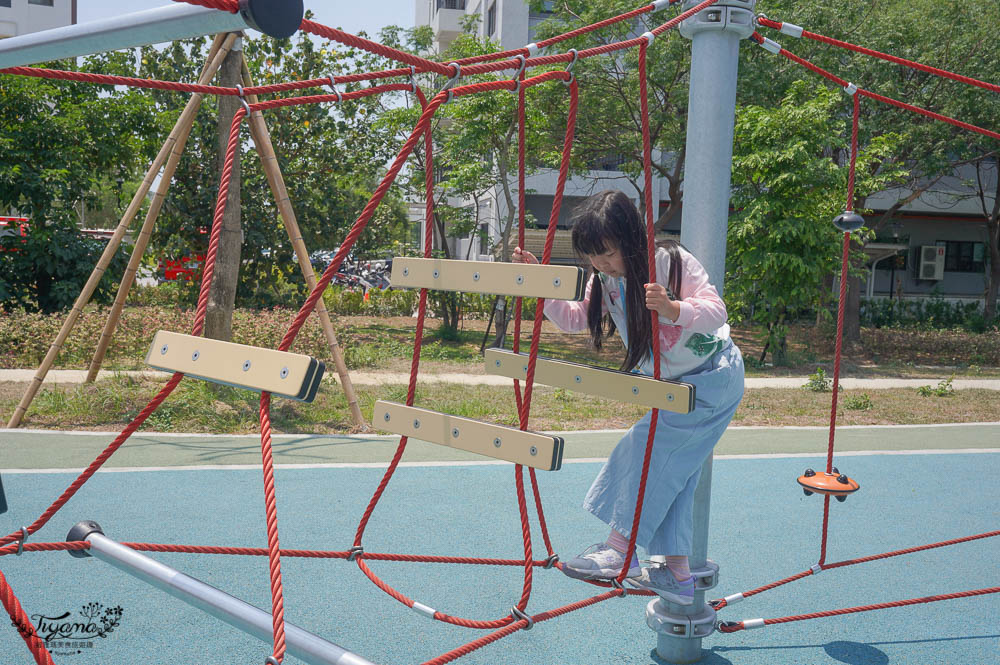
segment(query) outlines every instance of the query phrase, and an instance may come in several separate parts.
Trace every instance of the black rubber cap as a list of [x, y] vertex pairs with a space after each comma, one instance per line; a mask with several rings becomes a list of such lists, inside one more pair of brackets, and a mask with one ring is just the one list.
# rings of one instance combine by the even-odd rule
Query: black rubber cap
[[812, 477], [816, 475], [814, 469], [813, 471], [811, 468], [807, 469], [806, 469], [803, 475], [806, 477]]
[[836, 217], [833, 221], [834, 225], [840, 230], [846, 232], [852, 232], [864, 226], [865, 222], [864, 218], [854, 212], [844, 212]]
[[303, 19], [304, 13], [303, 0], [239, 0], [240, 14], [251, 27], [274, 38], [281, 39], [288, 38], [297, 32]]
[[849, 478], [844, 474], [840, 474], [842, 475], [838, 476], [837, 481], [842, 484], [849, 484]]
[[814, 493], [813, 492], [805, 488], [803, 488], [804, 495], [806, 496], [810, 496]]
[[[78, 523], [71, 528], [66, 538], [66, 542], [73, 542], [86, 540], [89, 535], [96, 533], [104, 534], [99, 524], [93, 521], [86, 520]], [[86, 558], [92, 556], [85, 550], [69, 550], [69, 554], [76, 558]]]
[[838, 502], [842, 502], [846, 501], [847, 497], [846, 495], [836, 495], [836, 498]]

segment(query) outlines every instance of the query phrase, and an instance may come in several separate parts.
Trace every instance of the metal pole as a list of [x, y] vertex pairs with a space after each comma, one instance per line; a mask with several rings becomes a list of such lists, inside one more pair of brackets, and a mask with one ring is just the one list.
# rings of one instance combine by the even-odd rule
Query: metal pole
[[[680, 32], [692, 42], [681, 241], [701, 261], [721, 296], [724, 283], [738, 63], [739, 42], [753, 33], [753, 13], [756, 0], [723, 0], [681, 23]], [[686, 607], [654, 599], [647, 607], [647, 622], [657, 633], [657, 654], [669, 663], [693, 663], [702, 659], [701, 646], [703, 636], [712, 633], [715, 612], [704, 601], [706, 586], [699, 586], [691, 606]], [[711, 456], [704, 464], [694, 500], [694, 530], [690, 565], [693, 572], [706, 569], [712, 466]], [[685, 10], [698, 4], [697, 0], [685, 0]]]
[[[75, 525], [67, 537], [68, 541], [86, 540], [91, 543], [89, 550], [70, 551], [77, 556], [89, 554], [108, 563], [233, 626], [266, 642], [271, 642], [273, 638], [272, 616], [260, 609], [118, 543], [106, 537], [95, 522], [87, 521]], [[310, 664], [329, 665], [375, 665], [370, 661], [340, 647], [296, 626], [286, 623], [285, 634], [288, 653]]]
[[246, 0], [237, 14], [188, 4], [180, 3], [102, 20], [57, 28], [0, 40], [0, 68], [29, 65], [37, 63], [214, 34], [253, 29], [277, 38], [285, 38], [297, 32], [303, 16], [303, 0]]

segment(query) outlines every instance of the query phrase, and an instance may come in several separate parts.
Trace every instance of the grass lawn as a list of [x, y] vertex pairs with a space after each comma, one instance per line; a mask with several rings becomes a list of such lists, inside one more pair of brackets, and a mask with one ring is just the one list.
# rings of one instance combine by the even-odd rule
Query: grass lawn
[[[121, 431], [161, 388], [164, 382], [121, 375], [92, 384], [44, 386], [29, 409], [23, 424], [26, 428]], [[995, 421], [1000, 409], [1000, 390], [961, 390], [944, 397], [920, 395], [916, 388], [869, 390], [844, 390], [839, 393], [838, 418], [839, 425], [873, 425]], [[150, 431], [221, 433], [250, 433], [258, 431], [259, 396], [252, 392], [185, 379], [142, 427]], [[538, 385], [533, 392], [529, 429], [542, 431], [620, 428], [631, 426], [645, 412], [641, 407]], [[733, 425], [800, 426], [827, 426], [832, 394], [799, 389], [749, 389], [735, 416]], [[518, 419], [513, 389], [507, 387], [434, 383], [419, 384], [414, 405], [461, 416], [517, 427]], [[341, 433], [354, 431], [345, 397], [338, 386], [327, 382], [311, 404], [276, 398], [272, 400], [271, 417], [273, 431], [283, 433]], [[362, 412], [369, 420], [375, 400], [405, 401], [407, 386], [400, 384], [355, 387]], [[27, 384], [0, 383], [0, 416], [8, 418]]]
[[[999, 332], [977, 335], [948, 331], [864, 330], [862, 344], [846, 347], [840, 376], [862, 378], [889, 377], [926, 378], [933, 387], [941, 377], [1000, 378], [1000, 361], [993, 362], [1000, 344]], [[57, 429], [119, 430], [129, 423], [161, 386], [163, 382], [120, 376], [93, 384], [44, 386], [29, 409], [22, 426]], [[840, 392], [838, 424], [902, 424], [994, 421], [1000, 410], [1000, 391], [962, 390], [945, 397], [921, 395], [915, 388], [875, 390], [847, 390]], [[254, 393], [186, 379], [142, 428], [157, 431], [240, 433], [257, 432], [259, 397]], [[408, 317], [340, 317], [334, 324], [350, 370], [408, 373], [413, 357], [415, 319]], [[538, 385], [535, 390], [529, 427], [540, 431], [628, 427], [643, 414], [642, 408]], [[737, 425], [828, 425], [831, 394], [800, 389], [749, 389], [733, 422]], [[419, 384], [415, 405], [453, 414], [516, 426], [518, 421], [513, 389], [506, 387], [428, 383]], [[754, 330], [734, 329], [733, 336], [748, 360], [747, 376], [806, 376], [821, 367], [832, 376], [834, 341], [813, 326], [793, 326], [789, 341], [789, 365], [778, 368], [760, 365], [761, 344]], [[420, 366], [421, 373], [484, 373], [480, 350], [487, 322], [467, 319], [454, 339], [440, 334], [438, 320], [427, 320]], [[272, 425], [277, 432], [324, 433], [353, 431], [343, 391], [330, 379], [311, 405], [277, 398], [272, 402]], [[130, 307], [126, 312], [103, 368], [115, 370], [138, 369], [156, 329], [186, 330], [190, 313]], [[546, 320], [542, 327], [540, 355], [608, 367], [618, 367], [622, 356], [621, 342], [612, 339], [601, 352], [591, 349], [587, 335], [563, 333]], [[294, 312], [276, 309], [268, 312], [236, 312], [233, 341], [274, 348]], [[55, 333], [46, 329], [59, 321], [43, 321], [40, 328], [18, 335], [16, 326], [7, 327], [8, 342], [0, 366], [36, 368]], [[106, 312], [92, 307], [86, 311], [55, 365], [55, 369], [86, 369]], [[329, 377], [336, 376], [328, 347], [317, 322], [310, 319], [291, 350], [326, 359]], [[405, 401], [405, 385], [355, 386], [363, 414], [368, 418], [375, 400]], [[28, 384], [0, 383], [0, 417], [7, 421]], [[527, 352], [533, 321], [522, 323], [521, 350]]]

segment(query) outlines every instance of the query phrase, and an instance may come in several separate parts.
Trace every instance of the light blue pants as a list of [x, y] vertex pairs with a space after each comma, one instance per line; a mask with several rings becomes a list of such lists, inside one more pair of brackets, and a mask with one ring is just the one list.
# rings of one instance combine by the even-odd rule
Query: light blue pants
[[[636, 542], [650, 554], [691, 555], [693, 527], [693, 498], [703, 465], [733, 417], [744, 393], [744, 369], [742, 355], [734, 343], [715, 354], [696, 370], [677, 379], [695, 385], [696, 407], [686, 415], [660, 410], [652, 450], [642, 512]], [[584, 508], [628, 538], [631, 533], [652, 412], [650, 411], [626, 433], [613, 451], [592, 485], [584, 501]]]

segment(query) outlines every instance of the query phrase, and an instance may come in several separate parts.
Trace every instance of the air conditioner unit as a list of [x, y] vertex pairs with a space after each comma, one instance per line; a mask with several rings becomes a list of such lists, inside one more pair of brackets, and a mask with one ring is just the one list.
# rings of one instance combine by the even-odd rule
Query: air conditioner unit
[[943, 279], [945, 260], [945, 246], [921, 246], [920, 251], [920, 255], [918, 279], [925, 280], [939, 280]]

